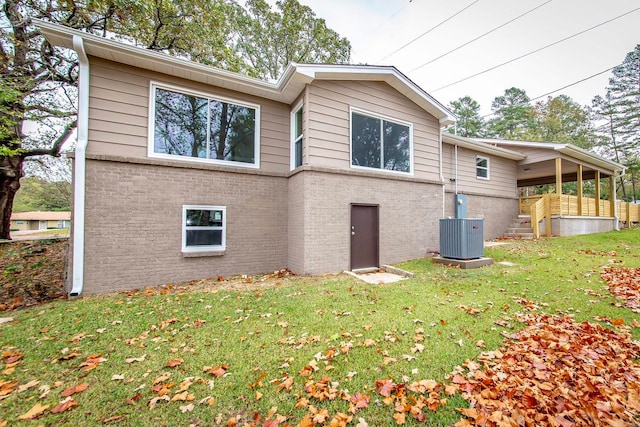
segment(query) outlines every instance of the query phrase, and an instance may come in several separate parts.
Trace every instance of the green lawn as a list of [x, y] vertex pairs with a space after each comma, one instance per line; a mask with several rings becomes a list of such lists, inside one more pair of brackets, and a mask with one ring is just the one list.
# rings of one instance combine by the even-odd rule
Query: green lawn
[[[4, 363], [0, 363], [0, 419], [11, 425], [94, 425], [106, 422], [121, 425], [224, 425], [230, 417], [239, 415], [240, 425], [250, 421], [254, 412], [266, 417], [272, 408], [295, 426], [310, 412], [309, 407], [295, 408], [299, 397], [307, 395], [304, 382], [329, 377], [322, 383], [337, 392], [336, 399], [309, 399], [316, 411], [328, 410], [327, 422], [338, 413], [348, 414], [349, 402], [340, 398], [358, 393], [370, 396], [370, 406], [357, 410], [350, 425], [356, 425], [361, 417], [371, 426], [394, 425], [394, 409], [384, 405], [374, 383], [386, 379], [407, 383], [425, 378], [443, 382], [455, 367], [485, 351], [500, 348], [504, 335], [524, 326], [514, 321], [514, 314], [524, 310], [523, 299], [537, 303], [540, 313], [574, 314], [577, 321], [593, 321], [597, 315], [624, 320], [625, 324], [640, 320], [640, 315], [615, 304], [599, 274], [605, 266], [640, 267], [640, 229], [585, 236], [511, 242], [485, 250], [497, 263], [477, 270], [452, 269], [421, 258], [398, 266], [417, 273], [414, 279], [386, 285], [367, 285], [345, 275], [316, 278], [284, 278], [271, 287], [258, 287], [249, 291], [222, 290], [214, 281], [206, 290], [190, 291], [188, 286], [166, 292], [138, 292], [55, 302], [5, 315], [15, 317], [14, 323], [0, 325], [0, 334]], [[429, 412], [425, 425], [437, 426], [454, 424], [461, 416], [455, 409], [469, 404], [456, 394], [438, 412]], [[78, 406], [57, 414], [49, 412], [64, 399], [63, 390], [82, 383], [88, 384], [87, 389], [72, 396]], [[36, 421], [21, 421], [17, 419], [38, 404], [50, 406]], [[172, 401], [159, 400], [150, 409], [150, 401], [164, 392]], [[640, 339], [640, 329], [633, 328], [634, 339]], [[483, 350], [475, 345], [480, 339], [487, 344]], [[311, 376], [298, 373], [307, 365]], [[20, 359], [13, 369], [7, 361]], [[92, 366], [86, 359], [102, 360]], [[407, 417], [407, 425], [419, 424]]]

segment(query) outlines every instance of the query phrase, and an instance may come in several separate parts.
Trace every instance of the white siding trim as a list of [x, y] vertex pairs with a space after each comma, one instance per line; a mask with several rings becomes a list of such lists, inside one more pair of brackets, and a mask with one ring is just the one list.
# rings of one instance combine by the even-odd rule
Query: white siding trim
[[[207, 252], [224, 251], [226, 248], [226, 214], [226, 206], [189, 205], [182, 205], [182, 253], [195, 252]], [[187, 210], [215, 210], [222, 211], [223, 215], [222, 222], [222, 232], [221, 245], [217, 246], [187, 246], [186, 243], [187, 233], [186, 214]], [[192, 229], [216, 229], [212, 227], [198, 227]]]
[[[259, 169], [260, 167], [261, 135], [260, 137], [261, 122], [260, 118], [261, 112], [260, 105], [234, 99], [206, 92], [191, 89], [171, 84], [154, 81], [150, 81], [148, 125], [148, 134], [147, 155], [151, 158], [158, 158], [200, 163], [209, 163], [246, 168]], [[207, 159], [159, 153], [154, 152], [155, 102], [155, 93], [157, 88], [169, 90], [183, 94], [201, 97], [234, 104], [240, 106], [255, 109], [254, 164], [215, 159]], [[209, 129], [207, 129], [207, 136], [209, 136]]]
[[[349, 108], [349, 164], [351, 168], [370, 171], [379, 171], [383, 173], [388, 173], [414, 176], [414, 144], [413, 123], [392, 117], [351, 106]], [[352, 139], [353, 125], [352, 117], [353, 113], [359, 114], [374, 118], [399, 124], [409, 128], [409, 147], [410, 161], [409, 165], [410, 169], [409, 172], [397, 171], [389, 170], [381, 168], [375, 168], [353, 165], [353, 148]]]
[[[476, 172], [476, 178], [482, 180], [490, 180], [490, 158], [482, 156], [476, 156], [476, 166], [475, 164]], [[478, 160], [486, 160], [487, 165], [486, 168], [487, 176], [485, 177], [479, 176], [477, 170], [478, 172]]]
[[[303, 126], [304, 119], [304, 100], [301, 100], [290, 112], [290, 170], [294, 170], [296, 168], [295, 163], [295, 144], [296, 140], [295, 131], [295, 127], [296, 113], [301, 109], [303, 109], [302, 114], [303, 115], [302, 120], [301, 126]], [[305, 131], [304, 133], [304, 126], [301, 134], [301, 144], [303, 144]], [[304, 160], [304, 145], [302, 148], [303, 150], [302, 156]]]

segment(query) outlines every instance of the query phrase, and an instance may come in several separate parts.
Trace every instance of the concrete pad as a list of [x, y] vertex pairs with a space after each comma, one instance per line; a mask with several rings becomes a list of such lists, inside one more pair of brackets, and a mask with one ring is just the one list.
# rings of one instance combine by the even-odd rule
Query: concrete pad
[[432, 258], [433, 262], [463, 269], [468, 269], [477, 268], [494, 264], [493, 263], [493, 259], [485, 257], [476, 259], [466, 260], [462, 260], [454, 259], [439, 257]]
[[485, 241], [483, 246], [485, 247], [489, 247], [505, 245], [509, 244], [511, 242], [497, 241]]
[[496, 263], [502, 265], [506, 266], [511, 267], [512, 267], [516, 265], [517, 264], [507, 261], [503, 261], [501, 262]]
[[370, 284], [384, 284], [398, 282], [398, 281], [406, 279], [406, 277], [396, 274], [383, 271], [377, 270], [374, 272], [368, 272], [362, 273], [358, 272], [348, 271], [346, 273], [363, 281]]
[[8, 317], [4, 318], [5, 317], [0, 317], [0, 325], [11, 322], [14, 320], [12, 317]]

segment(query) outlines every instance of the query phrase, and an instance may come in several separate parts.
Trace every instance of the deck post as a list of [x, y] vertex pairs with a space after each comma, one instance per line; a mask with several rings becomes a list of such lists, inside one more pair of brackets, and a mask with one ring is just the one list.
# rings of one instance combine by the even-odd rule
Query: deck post
[[545, 219], [545, 234], [548, 238], [552, 235], [551, 218], [551, 208], [550, 195], [545, 193], [544, 197]]
[[610, 193], [610, 216], [612, 217], [616, 217], [616, 205], [615, 207], [616, 201], [616, 192], [615, 183], [616, 175], [615, 173], [609, 177]]
[[555, 159], [555, 164], [556, 184], [556, 194], [561, 195], [562, 193], [562, 159], [558, 157], [558, 158]]
[[601, 190], [600, 183], [600, 171], [595, 170], [595, 196], [596, 201], [595, 212], [595, 216], [601, 216], [600, 207]]
[[577, 202], [578, 216], [583, 216], [583, 189], [582, 170], [582, 166], [581, 164], [577, 164], [577, 189], [578, 197]]

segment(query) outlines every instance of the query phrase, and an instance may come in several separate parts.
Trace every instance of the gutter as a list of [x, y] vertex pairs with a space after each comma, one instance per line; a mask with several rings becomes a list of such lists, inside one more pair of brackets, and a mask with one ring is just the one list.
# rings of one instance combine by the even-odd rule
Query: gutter
[[77, 139], [74, 162], [74, 195], [73, 218], [73, 248], [72, 271], [72, 287], [68, 297], [76, 297], [82, 294], [84, 278], [84, 260], [85, 216], [86, 149], [88, 142], [89, 83], [89, 62], [84, 47], [83, 38], [78, 35], [73, 35], [73, 48], [77, 54], [79, 63], [78, 92]]

